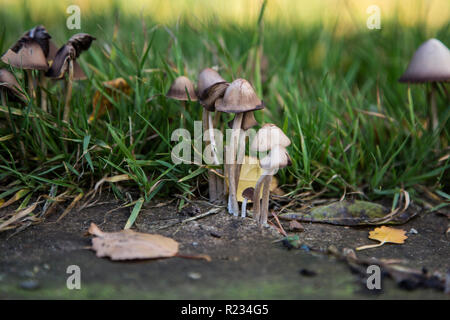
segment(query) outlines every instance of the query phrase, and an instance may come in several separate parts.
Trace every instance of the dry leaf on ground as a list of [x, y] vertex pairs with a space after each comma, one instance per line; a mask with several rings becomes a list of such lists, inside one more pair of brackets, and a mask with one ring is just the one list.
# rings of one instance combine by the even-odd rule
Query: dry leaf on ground
[[178, 254], [179, 245], [176, 241], [170, 238], [155, 234], [148, 234], [136, 232], [128, 229], [117, 232], [103, 232], [92, 222], [88, 232], [96, 237], [92, 239], [92, 249], [96, 251], [97, 257], [109, 257], [114, 260], [152, 259], [172, 257]]
[[[237, 191], [237, 201], [241, 202], [243, 201], [242, 192], [247, 188], [252, 187], [254, 188], [259, 178], [263, 174], [263, 169], [260, 167], [258, 159], [254, 157], [245, 156], [244, 161], [241, 167], [241, 169]], [[275, 177], [272, 180], [270, 187], [270, 191], [273, 192], [277, 187], [277, 181]], [[248, 203], [252, 202], [250, 199]]]
[[367, 245], [356, 248], [356, 250], [362, 250], [381, 246], [386, 243], [390, 243], [403, 244], [405, 239], [407, 239], [406, 232], [405, 230], [392, 228], [383, 226], [375, 229], [369, 233], [369, 239], [380, 241], [380, 243], [372, 245]]

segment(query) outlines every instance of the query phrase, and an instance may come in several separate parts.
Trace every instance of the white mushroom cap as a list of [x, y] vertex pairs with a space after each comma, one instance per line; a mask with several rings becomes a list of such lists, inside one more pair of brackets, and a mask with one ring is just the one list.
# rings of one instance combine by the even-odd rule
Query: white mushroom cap
[[279, 145], [285, 148], [291, 144], [290, 139], [286, 136], [282, 130], [275, 125], [268, 122], [259, 129], [250, 146], [250, 150], [253, 151], [265, 152], [272, 149], [276, 146]]
[[450, 81], [450, 50], [440, 41], [436, 39], [429, 39], [420, 46], [414, 54], [406, 70], [399, 80], [401, 82], [445, 82]]
[[291, 160], [286, 149], [283, 146], [279, 145], [275, 145], [268, 154], [267, 156], [260, 160], [260, 167], [267, 171], [271, 171], [283, 168], [287, 166], [291, 165]]

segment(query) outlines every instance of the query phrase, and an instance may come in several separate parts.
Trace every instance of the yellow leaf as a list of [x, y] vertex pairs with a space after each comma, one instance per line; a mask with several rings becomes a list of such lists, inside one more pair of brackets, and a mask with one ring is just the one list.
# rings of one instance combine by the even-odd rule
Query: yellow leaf
[[405, 231], [401, 229], [397, 229], [384, 226], [372, 230], [369, 234], [369, 239], [376, 240], [380, 242], [379, 244], [362, 246], [355, 249], [358, 250], [362, 250], [370, 248], [378, 247], [386, 243], [390, 243], [403, 244], [404, 240], [408, 238]]
[[[245, 156], [244, 162], [241, 167], [241, 169], [237, 191], [237, 201], [242, 202], [243, 200], [242, 193], [246, 188], [250, 187], [254, 188], [259, 178], [263, 173], [263, 169], [259, 165], [257, 158], [253, 157]], [[274, 191], [277, 187], [277, 181], [275, 177], [271, 181], [270, 191]]]
[[[120, 100], [121, 92], [126, 95], [128, 95], [131, 93], [131, 89], [125, 79], [120, 77], [109, 81], [103, 82], [104, 92], [114, 99], [114, 101]], [[89, 123], [107, 112], [105, 111], [113, 108], [113, 105], [109, 99], [105, 96], [103, 96], [101, 92], [97, 90], [94, 95], [92, 101], [93, 110], [91, 115], [89, 117]], [[96, 108], [98, 108], [97, 115], [96, 112]]]
[[123, 174], [114, 176], [106, 178], [105, 177], [105, 181], [115, 183], [113, 182], [117, 182], [129, 180], [131, 179], [129, 175], [127, 174]]
[[27, 194], [30, 190], [25, 188], [16, 192], [14, 196], [9, 199], [9, 200], [5, 202], [0, 205], [0, 208], [3, 208], [8, 206], [12, 204], [20, 199]]

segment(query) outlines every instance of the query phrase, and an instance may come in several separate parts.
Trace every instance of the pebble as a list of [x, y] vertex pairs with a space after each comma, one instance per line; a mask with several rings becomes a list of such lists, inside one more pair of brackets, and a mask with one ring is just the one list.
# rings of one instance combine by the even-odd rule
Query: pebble
[[20, 288], [27, 290], [35, 290], [39, 288], [40, 287], [40, 283], [36, 280], [35, 280], [29, 279], [31, 280], [26, 280], [21, 282], [20, 284]]
[[191, 279], [196, 280], [202, 279], [200, 278], [202, 277], [200, 273], [195, 272], [192, 272], [188, 273], [188, 277]]
[[412, 227], [408, 233], [411, 234], [418, 234], [419, 232], [415, 229], [413, 228]]

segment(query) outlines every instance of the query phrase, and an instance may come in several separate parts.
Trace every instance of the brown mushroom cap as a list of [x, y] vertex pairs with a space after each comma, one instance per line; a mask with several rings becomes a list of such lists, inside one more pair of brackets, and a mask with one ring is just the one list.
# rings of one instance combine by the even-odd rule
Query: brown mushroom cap
[[89, 49], [92, 43], [96, 38], [86, 33], [79, 33], [74, 35], [68, 40], [67, 44], [71, 44], [75, 50], [76, 56], [74, 59], [78, 58], [81, 53]]
[[48, 68], [48, 64], [46, 59], [50, 51], [50, 41], [51, 37], [43, 25], [38, 25], [24, 34], [2, 57], [2, 61], [15, 67], [24, 69], [47, 70]]
[[399, 80], [401, 82], [421, 83], [426, 82], [446, 82], [450, 81], [450, 50], [440, 41], [436, 39], [429, 39], [420, 46], [414, 54], [406, 70]]
[[259, 129], [250, 146], [250, 150], [264, 152], [272, 149], [276, 146], [279, 145], [285, 148], [290, 145], [291, 142], [289, 138], [285, 135], [283, 131], [274, 124], [268, 123], [265, 124]]
[[215, 101], [223, 96], [225, 91], [229, 85], [216, 71], [210, 68], [206, 68], [199, 72], [197, 89], [200, 102], [208, 111], [215, 111]]
[[[250, 112], [245, 112], [243, 118], [242, 122], [241, 127], [243, 130], [247, 130], [257, 125], [258, 125], [258, 123], [254, 116], [254, 112], [252, 111], [248, 111]], [[232, 128], [234, 119], [228, 122], [228, 127], [231, 128]]]
[[264, 107], [263, 103], [257, 96], [252, 86], [247, 80], [243, 79], [237, 79], [231, 83], [226, 90], [223, 98], [216, 100], [215, 105], [216, 110], [223, 112], [232, 113], [239, 113], [263, 109]]
[[12, 101], [19, 101], [25, 103], [27, 103], [27, 98], [25, 94], [23, 93], [21, 88], [19, 84], [13, 74], [9, 71], [5, 69], [0, 69], [0, 89], [4, 89], [8, 95], [8, 99]]
[[68, 69], [69, 65], [69, 60], [74, 60], [76, 57], [76, 52], [74, 47], [70, 44], [66, 44], [61, 47], [58, 51], [50, 68], [46, 73], [46, 76], [55, 79], [61, 79], [64, 75]]
[[46, 57], [39, 43], [34, 40], [30, 40], [19, 44], [21, 45], [14, 48], [18, 50], [16, 52], [10, 49], [2, 56], [1, 60], [5, 63], [17, 68], [35, 70], [44, 70], [44, 71], [48, 69], [48, 65]]
[[198, 100], [195, 90], [194, 86], [190, 79], [184, 76], [179, 76], [174, 81], [166, 95], [169, 98], [181, 101], [187, 101], [189, 100], [194, 101]]
[[252, 200], [254, 195], [254, 189], [253, 187], [249, 187], [245, 189], [244, 189], [242, 193], [242, 197], [248, 200]]
[[284, 147], [280, 145], [275, 145], [270, 151], [267, 156], [260, 160], [260, 166], [265, 170], [272, 170], [279, 169], [283, 168], [292, 164], [290, 157], [287, 151]]

